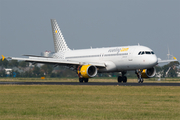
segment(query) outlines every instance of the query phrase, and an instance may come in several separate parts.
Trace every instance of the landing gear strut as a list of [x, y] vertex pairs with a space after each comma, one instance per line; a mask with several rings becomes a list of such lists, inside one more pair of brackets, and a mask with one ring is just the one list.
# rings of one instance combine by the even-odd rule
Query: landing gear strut
[[135, 72], [137, 75], [138, 79], [138, 83], [143, 83], [144, 80], [143, 79], [141, 76], [141, 70], [136, 70], [136, 72]]
[[127, 74], [125, 73], [127, 72], [122, 72], [122, 76], [118, 76], [118, 82], [121, 83], [121, 82], [126, 83], [127, 81], [127, 77], [123, 75]]
[[79, 78], [79, 82], [81, 83], [85, 82], [86, 84], [88, 82], [88, 78]]

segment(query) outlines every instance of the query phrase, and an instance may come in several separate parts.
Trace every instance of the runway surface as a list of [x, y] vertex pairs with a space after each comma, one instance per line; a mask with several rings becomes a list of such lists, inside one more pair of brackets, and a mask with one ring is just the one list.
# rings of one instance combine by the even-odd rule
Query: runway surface
[[0, 82], [0, 85], [98, 85], [107, 86], [109, 85], [114, 86], [112, 85], [117, 86], [180, 86], [180, 83], [124, 83], [108, 82], [91, 82], [87, 83], [71, 82]]

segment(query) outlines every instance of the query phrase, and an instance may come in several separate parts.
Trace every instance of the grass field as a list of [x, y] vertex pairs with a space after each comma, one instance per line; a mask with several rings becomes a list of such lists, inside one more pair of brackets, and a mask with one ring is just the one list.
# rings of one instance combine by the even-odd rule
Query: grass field
[[33, 119], [42, 120], [50, 119], [77, 120], [95, 120], [117, 119], [138, 120], [142, 119], [145, 120], [158, 120], [180, 120], [180, 87], [144, 86], [86, 86], [50, 85], [0, 85], [0, 119], [16, 119], [20, 120], [29, 119]]

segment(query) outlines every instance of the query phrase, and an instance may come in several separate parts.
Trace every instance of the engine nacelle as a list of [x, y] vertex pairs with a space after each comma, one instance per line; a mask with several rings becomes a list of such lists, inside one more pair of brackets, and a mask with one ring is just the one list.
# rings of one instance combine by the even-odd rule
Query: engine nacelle
[[80, 65], [82, 66], [78, 66], [77, 71], [79, 78], [91, 78], [96, 76], [97, 72], [97, 68], [95, 66], [91, 65]]
[[154, 68], [144, 69], [143, 70], [141, 73], [141, 77], [144, 78], [149, 78], [154, 77], [156, 73], [156, 69], [153, 67]]

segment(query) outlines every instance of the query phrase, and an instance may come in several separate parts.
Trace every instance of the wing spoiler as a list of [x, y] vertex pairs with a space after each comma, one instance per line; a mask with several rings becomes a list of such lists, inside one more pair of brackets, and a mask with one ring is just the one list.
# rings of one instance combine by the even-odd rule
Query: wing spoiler
[[103, 63], [93, 62], [88, 63], [90, 62], [86, 63], [88, 62], [82, 62], [69, 60], [63, 59], [49, 58], [37, 57], [23, 58], [12, 57], [8, 57], [8, 59], [17, 60], [22, 60], [27, 62], [40, 63], [54, 64], [65, 65], [84, 65], [89, 64], [99, 67], [105, 67], [107, 66]]

